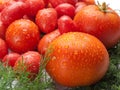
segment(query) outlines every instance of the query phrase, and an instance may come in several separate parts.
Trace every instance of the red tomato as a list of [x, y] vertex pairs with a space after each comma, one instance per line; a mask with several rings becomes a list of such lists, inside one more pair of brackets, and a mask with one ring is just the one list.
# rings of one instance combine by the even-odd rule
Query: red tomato
[[84, 2], [77, 2], [75, 5], [75, 14], [80, 11], [83, 7], [87, 6], [88, 5]]
[[16, 1], [14, 0], [0, 0], [0, 11], [1, 11], [7, 6], [13, 3], [14, 2]]
[[3, 22], [1, 20], [1, 13], [0, 16], [0, 38], [5, 39], [5, 34], [7, 26], [3, 24]]
[[43, 9], [45, 6], [44, 0], [25, 0], [25, 3], [27, 7], [28, 7], [26, 12], [27, 14], [27, 15], [35, 17], [36, 13], [37, 15], [38, 10]]
[[[88, 5], [77, 13], [74, 18], [74, 21], [79, 29], [78, 31], [80, 31], [88, 33], [93, 35], [100, 39], [104, 44], [107, 48], [110, 48], [114, 46], [120, 39], [120, 18], [117, 13], [109, 8], [105, 7], [106, 6], [104, 5], [101, 7], [104, 8], [100, 10], [99, 6], [95, 5]], [[105, 11], [104, 9], [105, 8]]]
[[0, 61], [8, 52], [8, 48], [6, 42], [2, 39], [0, 37]]
[[16, 61], [18, 58], [19, 56], [20, 58], [20, 54], [16, 53], [10, 53], [6, 55], [5, 55], [3, 59], [2, 60], [2, 61], [6, 67], [6, 65], [13, 67], [14, 67], [14, 65]]
[[49, 1], [49, 0], [44, 0], [45, 5], [47, 8]]
[[7, 6], [2, 10], [1, 15], [2, 19], [1, 17], [2, 22], [6, 25], [8, 25], [14, 21], [14, 20], [22, 18], [23, 16], [26, 12], [26, 8], [27, 8], [25, 4], [24, 3], [19, 1], [20, 2], [14, 2], [11, 4]]
[[69, 3], [73, 5], [77, 4], [75, 3], [79, 1], [77, 0], [49, 0], [49, 1], [53, 7], [55, 7], [60, 4], [65, 3]]
[[23, 72], [24, 71], [29, 72], [29, 77], [32, 78], [37, 74], [38, 74], [40, 65], [41, 57], [41, 56], [38, 52], [34, 51], [29, 51], [25, 53], [20, 56], [17, 60], [13, 68], [15, 71], [19, 73], [19, 72]]
[[39, 27], [41, 32], [46, 33], [50, 33], [48, 32], [54, 31], [57, 25], [57, 13], [55, 9], [53, 8], [44, 8], [46, 9], [39, 10], [36, 16], [36, 23]]
[[38, 29], [37, 25], [33, 22], [29, 20], [25, 19], [19, 19], [21, 20], [17, 20], [10, 24], [8, 28], [7, 27], [6, 36], [6, 41], [10, 49], [18, 53], [23, 53], [30, 50], [35, 50], [37, 49], [37, 45], [39, 41], [40, 37], [39, 29]]
[[53, 80], [60, 84], [64, 86], [72, 87], [81, 86], [87, 86], [95, 83], [101, 79], [105, 74], [108, 69], [109, 63], [109, 56], [107, 51], [104, 45], [95, 37], [89, 34], [84, 33], [80, 32], [71, 32], [63, 34], [51, 42], [46, 52], [46, 54], [45, 56], [48, 60], [48, 62], [46, 66], [46, 70]]
[[75, 13], [75, 7], [72, 5], [68, 3], [62, 3], [64, 4], [60, 4], [54, 9], [57, 11], [58, 17], [60, 17], [64, 15], [67, 15], [71, 17], [72, 19], [74, 17]]
[[88, 4], [95, 4], [95, 0], [80, 0], [78, 1], [82, 1]]
[[68, 16], [64, 15], [65, 16], [61, 16], [58, 20], [58, 28], [61, 34], [69, 32], [77, 31], [77, 29], [76, 25], [72, 19]]
[[51, 42], [60, 35], [60, 34], [59, 30], [56, 30], [49, 33], [44, 35], [39, 42], [38, 46], [38, 50], [40, 54], [44, 55], [46, 51], [46, 50]]

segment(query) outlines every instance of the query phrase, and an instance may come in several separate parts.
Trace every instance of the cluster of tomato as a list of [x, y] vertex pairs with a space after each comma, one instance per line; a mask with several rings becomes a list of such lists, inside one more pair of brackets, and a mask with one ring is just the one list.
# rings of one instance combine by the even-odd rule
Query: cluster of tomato
[[49, 59], [46, 65], [46, 70], [53, 80], [62, 85], [71, 87], [80, 86], [90, 85], [100, 80], [105, 74], [108, 69], [109, 65], [109, 55], [106, 49], [113, 47], [117, 44], [120, 39], [120, 18], [118, 14], [104, 3], [101, 5], [95, 5], [94, 0], [0, 0], [0, 56], [1, 62], [3, 62], [5, 66], [7, 65], [12, 67], [16, 71], [23, 71], [24, 67], [22, 66], [26, 66], [26, 71], [30, 72], [30, 75], [36, 75], [39, 71], [40, 66], [41, 64], [41, 60]]

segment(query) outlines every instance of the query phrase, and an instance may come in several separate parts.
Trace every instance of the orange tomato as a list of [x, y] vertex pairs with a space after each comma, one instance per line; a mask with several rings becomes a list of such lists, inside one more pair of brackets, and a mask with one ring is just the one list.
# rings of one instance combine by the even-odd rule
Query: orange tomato
[[7, 43], [9, 48], [13, 51], [17, 52], [18, 53], [23, 53], [30, 50], [36, 50], [37, 48], [38, 43], [40, 38], [40, 33], [38, 27], [33, 21], [26, 19], [20, 19], [18, 20], [17, 20], [10, 24], [8, 28], [7, 29], [5, 36], [6, 40], [6, 44]]
[[110, 48], [117, 44], [120, 39], [120, 18], [118, 14], [113, 10], [112, 10], [103, 3], [101, 7], [101, 8], [100, 10], [100, 6], [94, 5], [89, 5], [85, 7], [76, 14], [74, 18], [74, 21], [79, 30], [77, 31], [80, 31], [88, 33], [93, 35], [100, 39], [104, 44], [107, 48]]
[[51, 42], [47, 50], [45, 58], [49, 59], [47, 64], [46, 66], [46, 70], [48, 73], [53, 79], [55, 81], [60, 84], [64, 86], [72, 87], [81, 86], [85, 86], [93, 84], [99, 81], [105, 74], [108, 69], [109, 63], [109, 56], [107, 51], [104, 45], [95, 37], [91, 35], [79, 32], [68, 32], [70, 33], [66, 33], [60, 36]]

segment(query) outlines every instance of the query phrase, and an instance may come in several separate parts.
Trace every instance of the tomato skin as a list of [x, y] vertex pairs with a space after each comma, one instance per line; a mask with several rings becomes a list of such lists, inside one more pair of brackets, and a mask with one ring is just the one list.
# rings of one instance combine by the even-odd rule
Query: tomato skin
[[75, 5], [75, 14], [80, 11], [83, 7], [87, 6], [88, 5], [84, 2], [77, 2]]
[[15, 1], [13, 0], [0, 0], [0, 12], [7, 6], [13, 3]]
[[[107, 13], [100, 11], [101, 10], [97, 7], [99, 6], [94, 5], [91, 5], [87, 6], [81, 10], [75, 15], [74, 20], [74, 21], [79, 29], [78, 31], [80, 31], [88, 33], [93, 35], [100, 39], [104, 44], [107, 48], [110, 48], [114, 46], [118, 41], [119, 39], [120, 41], [120, 18], [117, 13], [116, 14], [113, 10], [111, 11], [113, 12], [105, 12]], [[110, 8], [109, 8], [107, 9], [110, 11], [112, 10]]]
[[54, 31], [57, 26], [57, 13], [55, 9], [53, 8], [44, 8], [46, 9], [39, 10], [36, 16], [36, 23], [40, 29], [41, 32], [46, 33], [51, 33], [49, 32]]
[[58, 17], [60, 17], [64, 15], [67, 15], [71, 17], [72, 19], [74, 17], [75, 13], [75, 7], [72, 5], [68, 3], [64, 3], [59, 5], [54, 9], [57, 11]]
[[9, 66], [14, 67], [14, 65], [16, 61], [18, 58], [19, 56], [20, 58], [20, 54], [16, 53], [10, 53], [6, 55], [5, 55], [3, 59], [2, 60], [2, 64], [3, 62], [6, 67], [6, 65]]
[[11, 4], [7, 6], [2, 10], [1, 15], [2, 19], [1, 17], [2, 22], [6, 25], [8, 25], [14, 21], [18, 19], [22, 18], [26, 11], [26, 7], [27, 8], [25, 4], [25, 3], [18, 1], [20, 2], [14, 2]]
[[46, 54], [46, 58], [49, 58], [48, 62], [46, 66], [46, 70], [51, 77], [59, 84], [70, 87], [83, 86], [87, 86], [95, 83], [101, 79], [105, 74], [108, 69], [109, 63], [109, 56], [107, 51], [104, 45], [95, 37], [91, 35], [85, 33], [77, 32], [68, 32], [70, 33], [66, 33], [60, 36], [54, 40], [50, 44], [47, 50]]
[[40, 54], [44, 55], [49, 45], [53, 40], [59, 36], [60, 36], [60, 34], [59, 30], [54, 30], [56, 31], [53, 31], [49, 33], [44, 35], [40, 40], [38, 46], [38, 50]]
[[7, 26], [3, 24], [3, 22], [1, 20], [1, 15], [0, 18], [0, 38], [5, 39], [5, 34]]
[[77, 27], [73, 20], [68, 16], [66, 15], [61, 16], [58, 20], [58, 28], [61, 34], [69, 32], [73, 32], [77, 31]]
[[46, 8], [48, 6], [49, 0], [43, 0], [45, 4]]
[[6, 41], [10, 49], [15, 52], [19, 53], [23, 53], [30, 50], [35, 50], [37, 49], [37, 45], [39, 41], [40, 37], [40, 33], [38, 28], [36, 24], [33, 22], [27, 19], [19, 19], [21, 20], [17, 20], [11, 24], [9, 26], [7, 29], [5, 37], [6, 37]]
[[95, 4], [95, 0], [79, 0], [82, 1], [88, 4], [88, 5], [93, 4]]
[[25, 0], [25, 4], [26, 4], [28, 10], [27, 11], [27, 15], [30, 16], [35, 17], [36, 13], [37, 15], [38, 10], [43, 9], [45, 6], [44, 0]]
[[68, 3], [74, 5], [77, 3], [77, 0], [49, 0], [49, 1], [53, 7], [55, 7], [59, 5], [60, 4], [64, 3]]
[[0, 38], [0, 61], [8, 52], [8, 48], [6, 43], [5, 40], [4, 40]]
[[[41, 56], [38, 52], [34, 51], [29, 51], [27, 52], [26, 52], [19, 57], [15, 63], [14, 67], [12, 68], [17, 72], [19, 72], [26, 71], [30, 73], [29, 75], [31, 79], [32, 78], [37, 74], [38, 74], [40, 65], [41, 57]], [[23, 66], [24, 64], [24, 68]]]

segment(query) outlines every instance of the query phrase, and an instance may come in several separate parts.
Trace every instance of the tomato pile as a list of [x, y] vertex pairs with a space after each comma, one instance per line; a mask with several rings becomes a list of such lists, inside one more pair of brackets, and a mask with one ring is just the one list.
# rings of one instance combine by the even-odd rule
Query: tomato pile
[[46, 71], [54, 81], [61, 85], [69, 87], [86, 86], [91, 85], [97, 82], [103, 78], [107, 71], [109, 66], [109, 54], [107, 49], [109, 49], [113, 47], [119, 42], [120, 38], [120, 18], [118, 14], [104, 3], [102, 5], [98, 3], [98, 5], [95, 4], [94, 0], [0, 0], [0, 60], [6, 68], [6, 65], [12, 67], [15, 72], [19, 73], [23, 71], [29, 72], [28, 78], [34, 79], [39, 72], [40, 68], [42, 66], [41, 61], [45, 60], [46, 65], [45, 67]]

